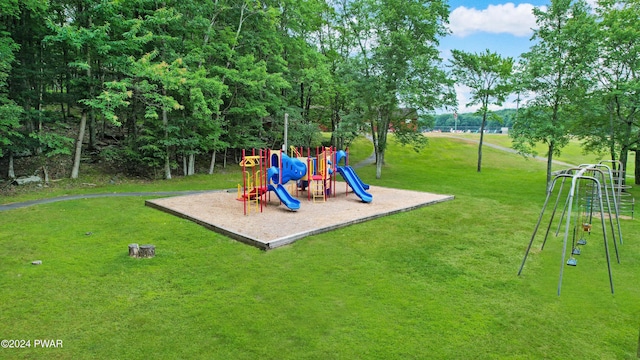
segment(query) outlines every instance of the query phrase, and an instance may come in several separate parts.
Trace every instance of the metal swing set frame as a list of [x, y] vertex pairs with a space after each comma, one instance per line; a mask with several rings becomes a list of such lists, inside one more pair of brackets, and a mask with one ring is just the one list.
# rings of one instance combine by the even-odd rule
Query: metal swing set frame
[[[621, 263], [616, 238], [616, 231], [621, 245], [622, 243], [622, 234], [619, 219], [619, 203], [621, 186], [616, 186], [611, 168], [602, 162], [598, 164], [585, 164], [562, 171], [554, 177], [547, 191], [547, 195], [518, 272], [518, 277], [522, 272], [527, 258], [557, 184], [561, 180], [560, 184], [541, 248], [542, 251], [545, 245], [562, 196], [567, 196], [555, 235], [557, 236], [564, 221], [564, 233], [560, 271], [557, 291], [557, 295], [560, 296], [565, 263], [571, 266], [577, 266], [577, 260], [572, 255], [580, 255], [579, 245], [586, 245], [586, 239], [582, 238], [576, 242], [576, 236], [579, 229], [590, 234], [595, 207], [598, 206], [600, 215], [605, 252], [611, 293], [614, 293], [607, 233], [604, 217], [608, 217], [616, 255], [617, 262]], [[567, 261], [567, 250], [570, 233], [572, 237], [572, 250]], [[568, 192], [562, 192], [567, 179], [571, 179], [571, 185]], [[586, 187], [591, 193], [582, 196], [580, 187]], [[617, 176], [617, 185], [622, 184], [621, 176]], [[604, 207], [603, 194], [606, 201], [606, 213]], [[617, 231], [613, 222], [614, 217], [617, 225]], [[613, 208], [611, 204], [611, 197], [613, 201]]]

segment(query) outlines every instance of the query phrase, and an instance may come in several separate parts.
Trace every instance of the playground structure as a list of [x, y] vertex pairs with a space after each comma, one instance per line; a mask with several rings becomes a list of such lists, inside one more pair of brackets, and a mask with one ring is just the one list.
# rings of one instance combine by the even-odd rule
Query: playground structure
[[[614, 173], [605, 160], [597, 164], [584, 164], [577, 167], [564, 170], [555, 175], [547, 191], [547, 195], [517, 275], [521, 274], [539, 228], [553, 194], [557, 194], [541, 248], [543, 250], [556, 215], [561, 198], [565, 197], [564, 205], [555, 235], [559, 234], [564, 220], [564, 232], [561, 263], [557, 293], [560, 297], [564, 268], [565, 264], [569, 266], [578, 266], [577, 256], [582, 254], [582, 248], [587, 245], [587, 239], [594, 229], [592, 223], [594, 218], [600, 219], [604, 247], [607, 264], [611, 294], [614, 290], [611, 268], [606, 220], [608, 220], [615, 250], [617, 262], [620, 263], [617, 238], [619, 243], [623, 243], [619, 212], [622, 195], [625, 187], [621, 171], [614, 178]], [[571, 236], [571, 250], [567, 260], [567, 249]], [[570, 179], [570, 187], [565, 191], [565, 183]], [[617, 161], [617, 168], [621, 169], [621, 164]], [[560, 185], [556, 192], [556, 185], [560, 180]]]
[[[243, 180], [242, 184], [238, 184], [237, 200], [244, 202], [244, 215], [249, 214], [253, 211], [262, 213], [264, 204], [268, 203], [272, 192], [276, 195], [282, 204], [292, 211], [296, 211], [302, 206], [298, 198], [302, 192], [306, 192], [308, 200], [315, 202], [325, 202], [329, 196], [335, 196], [336, 178], [336, 172], [342, 176], [346, 183], [346, 188], [350, 187], [363, 203], [371, 203], [373, 196], [367, 192], [369, 185], [363, 183], [352, 168], [348, 164], [348, 152], [330, 147], [316, 148], [315, 157], [311, 157], [311, 150], [307, 149], [305, 157], [303, 148], [290, 147], [291, 156], [281, 150], [253, 150], [249, 156], [244, 149], [242, 159], [239, 164], [242, 168]], [[339, 165], [344, 159], [344, 166]]]

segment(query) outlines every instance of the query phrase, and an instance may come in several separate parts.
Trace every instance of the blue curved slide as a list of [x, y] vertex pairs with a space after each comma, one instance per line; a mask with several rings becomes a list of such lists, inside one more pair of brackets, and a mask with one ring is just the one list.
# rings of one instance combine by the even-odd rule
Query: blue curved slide
[[300, 201], [292, 197], [291, 195], [282, 184], [278, 183], [279, 177], [279, 171], [277, 167], [272, 167], [268, 169], [268, 178], [272, 184], [268, 184], [268, 190], [274, 192], [278, 197], [282, 204], [291, 210], [295, 211], [300, 208]]
[[373, 200], [373, 196], [365, 191], [369, 189], [369, 184], [364, 184], [361, 180], [356, 174], [352, 167], [348, 166], [338, 166], [337, 169], [340, 174], [358, 197], [365, 203], [369, 203]]
[[292, 197], [291, 195], [282, 184], [278, 184], [274, 185], [269, 185], [269, 190], [273, 191], [277, 195], [279, 199], [285, 206], [291, 210], [298, 210], [300, 207], [300, 201]]

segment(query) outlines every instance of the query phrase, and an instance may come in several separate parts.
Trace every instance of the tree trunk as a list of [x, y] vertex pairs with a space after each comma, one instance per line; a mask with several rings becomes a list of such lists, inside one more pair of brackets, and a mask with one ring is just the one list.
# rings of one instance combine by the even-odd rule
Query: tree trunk
[[374, 145], [376, 153], [376, 178], [379, 179], [381, 178], [382, 167], [384, 164], [384, 155], [386, 148], [387, 138], [390, 120], [389, 117], [390, 111], [383, 110], [385, 111], [379, 111], [378, 116], [378, 127], [374, 133], [377, 134], [377, 147]]
[[[64, 103], [62, 100], [60, 104], [61, 110], [61, 114], [63, 118], [63, 120], [66, 120], [66, 112], [65, 108]], [[61, 90], [61, 95], [62, 93], [62, 88]]]
[[49, 176], [48, 171], [46, 165], [43, 165], [42, 168], [44, 180], [44, 184], [47, 185], [49, 184]]
[[9, 151], [9, 164], [8, 175], [9, 179], [15, 179], [14, 164], [14, 157], [13, 152]]
[[223, 168], [226, 169], [227, 161], [228, 150], [229, 149], [225, 148], [223, 162]]
[[96, 129], [95, 116], [93, 111], [91, 111], [89, 115], [89, 140], [88, 149], [93, 150], [95, 149], [96, 139]]
[[[168, 180], [171, 179], [170, 156], [170, 150], [168, 145], [165, 145], [164, 174], [164, 178]], [[163, 105], [162, 112], [162, 122], [164, 129], [164, 136], [165, 142], [168, 142], [168, 114], [166, 109]], [[163, 96], [166, 96], [166, 89], [162, 89]]]
[[623, 170], [616, 167], [618, 167], [615, 161], [616, 159], [615, 147], [616, 143], [615, 131], [613, 114], [610, 111], [609, 116], [610, 124], [609, 149], [611, 158], [614, 169], [618, 171], [619, 171]]
[[135, 243], [131, 244], [130, 243], [128, 247], [129, 251], [129, 256], [131, 257], [135, 257], [135, 258], [139, 257], [139, 245]]
[[191, 176], [195, 174], [195, 154], [190, 154], [188, 158], [188, 175]]
[[620, 152], [619, 160], [621, 164], [621, 169], [618, 170], [621, 171], [622, 184], [623, 186], [626, 182], [626, 173], [628, 157], [629, 147], [628, 145], [623, 145]]
[[381, 174], [382, 168], [384, 161], [384, 152], [378, 151], [376, 151], [376, 178], [379, 179], [381, 178]]
[[87, 114], [86, 110], [82, 110], [80, 126], [75, 148], [75, 153], [72, 171], [71, 176], [72, 179], [77, 179], [79, 174], [79, 170], [81, 158], [82, 147], [84, 136], [87, 120]]
[[483, 115], [483, 119], [481, 123], [480, 134], [480, 138], [478, 150], [478, 155], [477, 172], [481, 172], [482, 156], [482, 149], [483, 143], [484, 131], [486, 124], [486, 109]]
[[371, 140], [374, 147], [374, 152], [376, 157], [376, 161], [377, 163], [378, 153], [378, 141], [376, 131], [375, 123], [372, 119], [370, 122], [371, 134]]
[[186, 156], [182, 156], [183, 170], [183, 176], [187, 176], [188, 174], [187, 162], [187, 158]]
[[546, 177], [547, 181], [547, 185], [546, 190], [548, 191], [551, 185], [552, 163], [553, 165], [553, 153], [555, 149], [555, 142], [551, 141], [548, 147], [547, 166], [547, 175]]
[[153, 245], [142, 245], [138, 247], [140, 248], [138, 253], [140, 258], [153, 258], [155, 255], [155, 246]]
[[[635, 179], [635, 183], [636, 185], [640, 185], [640, 151], [636, 149], [635, 154], [635, 169], [634, 173]], [[624, 185], [624, 180], [623, 183]]]
[[212, 154], [211, 161], [208, 174], [210, 174], [210, 175], [214, 173], [215, 166], [216, 160], [216, 155], [217, 151], [215, 149]]

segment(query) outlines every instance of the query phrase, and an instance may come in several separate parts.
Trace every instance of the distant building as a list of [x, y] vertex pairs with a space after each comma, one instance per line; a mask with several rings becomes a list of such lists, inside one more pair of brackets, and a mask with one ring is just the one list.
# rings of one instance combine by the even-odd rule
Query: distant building
[[404, 131], [418, 131], [418, 114], [416, 109], [410, 108], [401, 108], [393, 112], [389, 129], [392, 132], [396, 131], [396, 129]]

